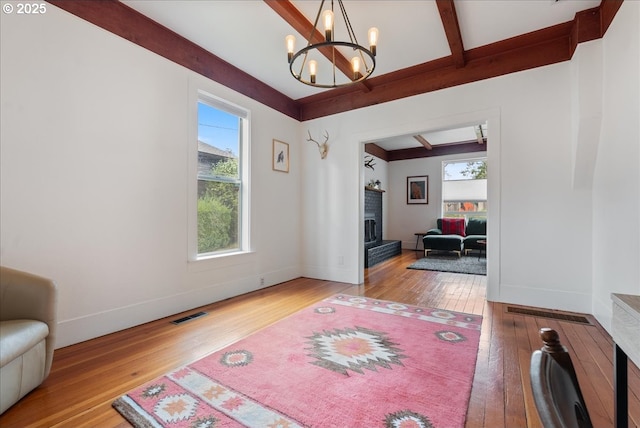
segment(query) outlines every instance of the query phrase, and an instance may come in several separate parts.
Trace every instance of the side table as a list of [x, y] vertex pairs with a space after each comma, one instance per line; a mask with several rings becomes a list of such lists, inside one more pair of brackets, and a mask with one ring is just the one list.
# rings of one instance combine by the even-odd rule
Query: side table
[[478, 260], [480, 260], [483, 250], [485, 253], [485, 258], [486, 256], [486, 249], [487, 241], [485, 240], [478, 240], [477, 243], [479, 246], [480, 247], [479, 250]]
[[[425, 233], [416, 233], [414, 234], [417, 238], [416, 239], [415, 251], [419, 251], [418, 247], [419, 243], [427, 234]], [[423, 245], [423, 253], [424, 251], [424, 243]]]

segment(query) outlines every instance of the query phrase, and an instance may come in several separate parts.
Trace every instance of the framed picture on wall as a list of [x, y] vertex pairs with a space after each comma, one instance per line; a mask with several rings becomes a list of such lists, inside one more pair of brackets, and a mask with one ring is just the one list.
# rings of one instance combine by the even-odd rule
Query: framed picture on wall
[[411, 176], [407, 178], [407, 204], [428, 204], [428, 176]]
[[275, 139], [273, 139], [273, 151], [272, 166], [273, 170], [288, 173], [289, 171], [289, 144]]

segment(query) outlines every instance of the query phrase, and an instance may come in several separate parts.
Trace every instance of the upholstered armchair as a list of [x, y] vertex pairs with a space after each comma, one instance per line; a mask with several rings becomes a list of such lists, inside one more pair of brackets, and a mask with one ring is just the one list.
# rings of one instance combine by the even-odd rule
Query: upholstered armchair
[[469, 218], [465, 229], [466, 235], [463, 241], [463, 246], [465, 254], [472, 250], [486, 250], [487, 230], [487, 222], [486, 218]]
[[44, 381], [50, 372], [53, 356], [57, 319], [56, 315], [57, 297], [56, 285], [52, 280], [5, 267], [0, 267], [0, 414], [6, 410]]

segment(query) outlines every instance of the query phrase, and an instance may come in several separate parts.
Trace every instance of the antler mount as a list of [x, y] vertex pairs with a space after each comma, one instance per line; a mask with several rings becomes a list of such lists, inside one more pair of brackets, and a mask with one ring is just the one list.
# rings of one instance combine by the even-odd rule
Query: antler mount
[[323, 143], [320, 143], [311, 137], [310, 131], [308, 131], [309, 139], [308, 137], [307, 141], [314, 142], [318, 147], [320, 153], [321, 159], [325, 159], [328, 152], [328, 148], [330, 147], [328, 145], [329, 135], [327, 130], [324, 134], [325, 140]]

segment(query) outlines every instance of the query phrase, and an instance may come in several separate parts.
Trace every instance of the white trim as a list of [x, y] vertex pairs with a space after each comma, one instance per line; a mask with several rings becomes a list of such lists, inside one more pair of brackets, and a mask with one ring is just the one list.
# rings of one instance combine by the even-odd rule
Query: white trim
[[[213, 91], [196, 82], [194, 79], [189, 79], [189, 104], [187, 110], [189, 121], [187, 152], [188, 165], [187, 194], [187, 208], [188, 212], [187, 231], [187, 259], [189, 264], [203, 262], [210, 264], [212, 260], [218, 260], [248, 253], [251, 245], [250, 234], [250, 170], [250, 146], [251, 148], [250, 134], [251, 111], [212, 94]], [[199, 102], [242, 118], [240, 131], [241, 139], [239, 150], [239, 172], [241, 180], [240, 232], [238, 249], [228, 252], [223, 252], [199, 255], [197, 248], [197, 185], [198, 167], [197, 163], [198, 153], [197, 149], [198, 133], [198, 106]]]
[[[358, 198], [359, 204], [358, 214], [360, 219], [364, 217], [364, 206], [365, 168], [362, 160], [365, 153], [364, 145], [369, 142], [399, 135], [422, 133], [442, 129], [450, 129], [457, 126], [463, 126], [486, 121], [488, 127], [491, 131], [487, 146], [487, 164], [492, 173], [488, 174], [487, 191], [487, 200], [490, 205], [488, 217], [487, 232], [488, 239], [487, 294], [487, 300], [492, 301], [500, 300], [500, 252], [501, 180], [501, 170], [500, 166], [501, 156], [501, 113], [498, 107], [475, 111], [407, 124], [403, 124], [383, 129], [374, 129], [354, 136], [360, 143], [358, 163], [360, 181]], [[364, 280], [364, 229], [363, 222], [359, 222], [358, 268], [358, 283], [362, 284]]]
[[591, 294], [586, 293], [562, 291], [550, 289], [542, 289], [538, 287], [531, 287], [512, 284], [502, 284], [500, 300], [502, 302], [526, 306], [553, 309], [561, 309], [565, 311], [590, 314], [592, 310]]
[[198, 100], [216, 109], [224, 111], [235, 116], [240, 117], [244, 119], [248, 119], [249, 115], [249, 111], [246, 109], [216, 96], [207, 91], [198, 88]]
[[[298, 266], [289, 266], [275, 271], [252, 274], [245, 277], [237, 278], [196, 289], [190, 289], [180, 293], [135, 303], [128, 306], [114, 308], [69, 319], [61, 320], [58, 324], [58, 329], [55, 347], [57, 349], [152, 321], [175, 316], [180, 313], [198, 308], [216, 302], [260, 289], [265, 286], [282, 283], [298, 276]], [[261, 287], [255, 286], [265, 279], [265, 285]]]

